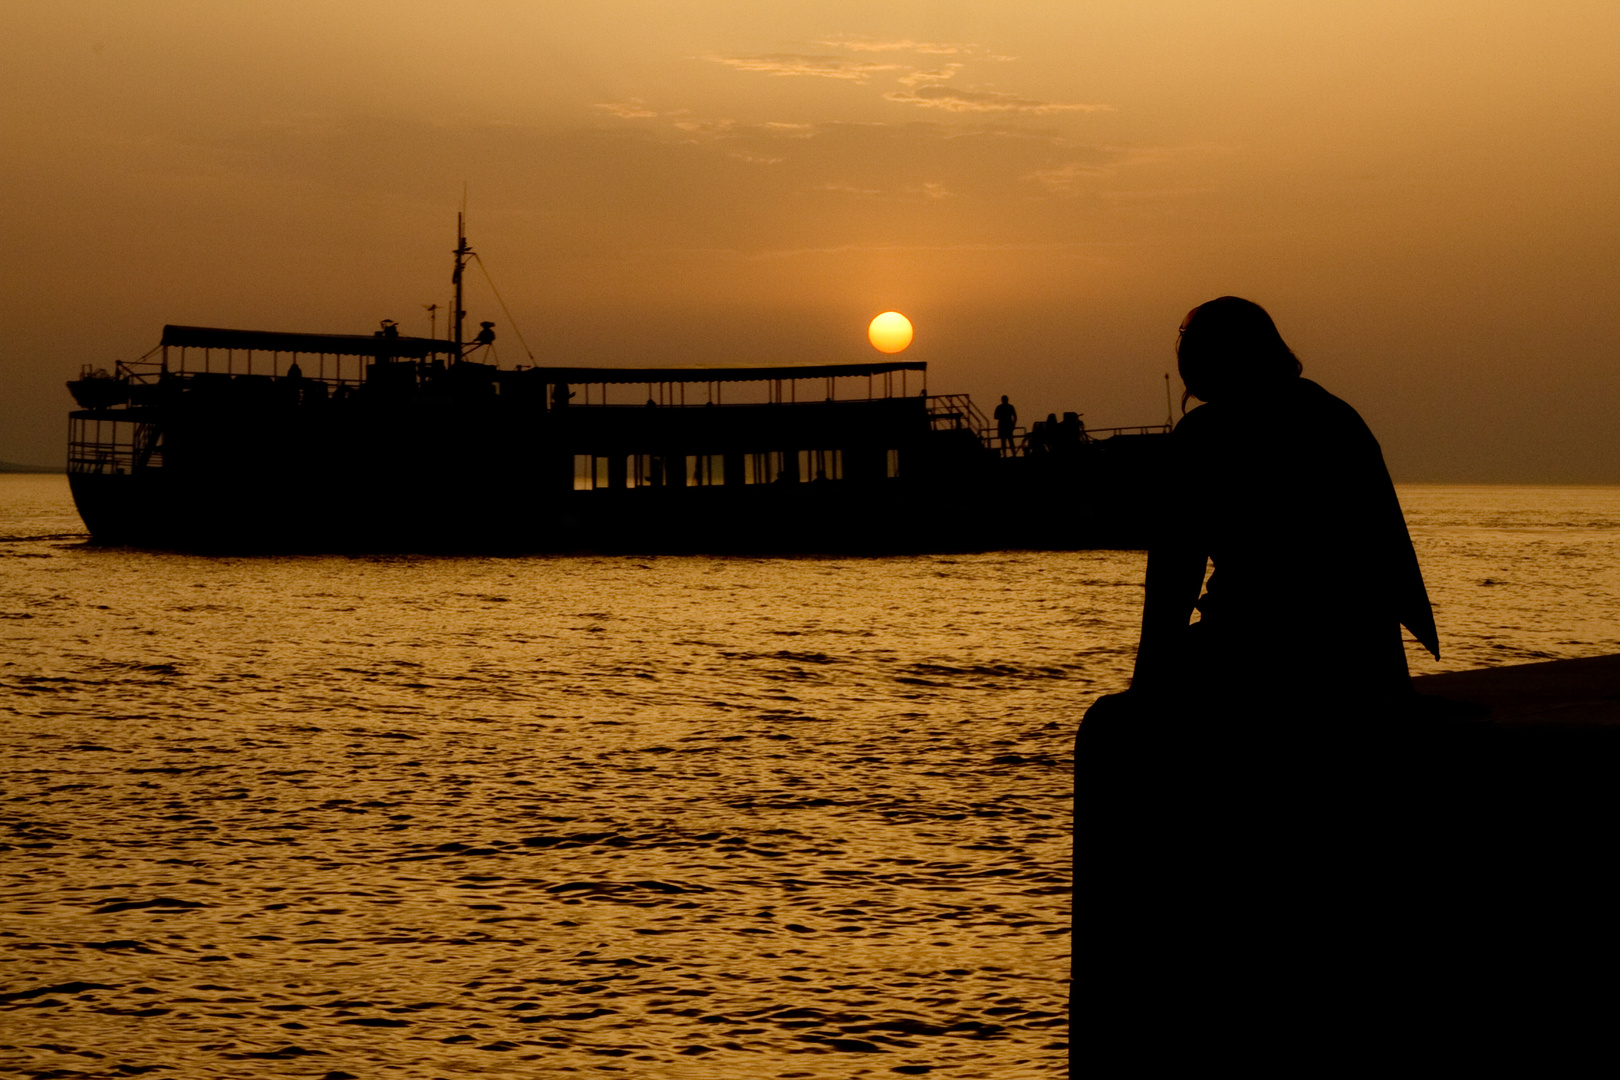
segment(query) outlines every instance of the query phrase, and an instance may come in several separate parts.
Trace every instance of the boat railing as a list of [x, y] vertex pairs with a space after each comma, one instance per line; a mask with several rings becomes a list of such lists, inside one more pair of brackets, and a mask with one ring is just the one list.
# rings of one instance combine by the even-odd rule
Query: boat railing
[[1173, 430], [1170, 423], [1152, 425], [1143, 425], [1119, 427], [1092, 429], [1087, 429], [1087, 434], [1093, 441], [1118, 435], [1139, 435], [1168, 434]]
[[67, 472], [74, 474], [116, 475], [132, 473], [141, 468], [161, 467], [161, 447], [146, 451], [127, 445], [120, 446], [101, 444], [70, 444], [67, 462]]
[[[1067, 422], [1059, 426], [1051, 421], [1042, 421], [1028, 427], [1015, 425], [1006, 438], [1001, 438], [999, 426], [992, 423], [966, 394], [930, 395], [928, 413], [932, 431], [965, 430], [971, 432], [983, 447], [1003, 458], [1035, 456], [1119, 436], [1160, 435], [1172, 431], [1171, 424], [1141, 425], [1090, 429], [1080, 426], [1070, 429]], [[1078, 424], [1078, 418], [1066, 413], [1066, 420]]]
[[105, 475], [125, 474], [161, 467], [164, 463], [162, 430], [158, 425], [131, 418], [126, 413], [84, 412], [71, 414], [67, 465], [69, 473]]
[[606, 403], [594, 400], [587, 404], [573, 402], [562, 408], [563, 412], [588, 410], [594, 412], [601, 410], [622, 413], [655, 410], [675, 410], [696, 411], [708, 409], [733, 410], [780, 406], [791, 408], [834, 406], [840, 408], [871, 406], [885, 407], [904, 398], [868, 398], [784, 400], [717, 402], [713, 401], [673, 402], [648, 401], [641, 403], [612, 402]]
[[[218, 357], [205, 356], [201, 364], [193, 364], [190, 357], [169, 363], [149, 355], [134, 361], [117, 360], [116, 375], [132, 386], [154, 386], [167, 381], [230, 378], [268, 383], [298, 378], [312, 385], [320, 382], [332, 390], [345, 387], [358, 388], [366, 383], [366, 364], [375, 361], [370, 357], [347, 357], [335, 354], [250, 353], [242, 350], [198, 350], [187, 351], [223, 354]], [[298, 363], [298, 376], [291, 376], [290, 367]], [[300, 360], [311, 363], [309, 371]]]

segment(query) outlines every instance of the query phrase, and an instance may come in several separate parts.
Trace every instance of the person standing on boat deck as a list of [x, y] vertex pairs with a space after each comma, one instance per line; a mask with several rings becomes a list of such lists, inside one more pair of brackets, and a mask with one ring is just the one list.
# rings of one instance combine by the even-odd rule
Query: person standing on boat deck
[[555, 409], [567, 407], [569, 403], [576, 395], [569, 388], [567, 383], [559, 382], [553, 385], [552, 406]]
[[993, 416], [997, 423], [998, 433], [1001, 446], [1001, 452], [1004, 457], [1011, 451], [1014, 431], [1017, 419], [1016, 408], [1010, 404], [1008, 395], [1002, 395], [1000, 403], [994, 409]]

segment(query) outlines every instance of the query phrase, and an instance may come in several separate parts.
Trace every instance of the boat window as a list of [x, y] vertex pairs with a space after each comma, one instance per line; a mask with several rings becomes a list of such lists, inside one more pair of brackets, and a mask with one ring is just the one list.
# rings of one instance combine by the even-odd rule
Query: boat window
[[783, 472], [785, 454], [779, 450], [750, 454], [744, 457], [744, 484], [768, 484], [777, 482]]
[[799, 450], [798, 472], [801, 483], [819, 480], [842, 480], [842, 450]]
[[886, 477], [891, 478], [897, 478], [900, 474], [900, 454], [898, 449], [889, 449], [886, 454]]
[[664, 460], [661, 455], [629, 455], [626, 460], [626, 485], [633, 488], [650, 487], [662, 487], [664, 480]]
[[686, 460], [686, 478], [688, 486], [709, 486], [724, 485], [724, 455], [687, 455]]
[[574, 455], [574, 490], [583, 490], [606, 489], [610, 484], [610, 457], [583, 455]]

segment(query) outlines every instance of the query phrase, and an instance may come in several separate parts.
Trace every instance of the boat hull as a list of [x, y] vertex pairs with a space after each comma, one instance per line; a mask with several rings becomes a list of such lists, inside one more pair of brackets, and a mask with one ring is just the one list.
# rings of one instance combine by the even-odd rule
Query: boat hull
[[321, 484], [269, 476], [223, 488], [163, 470], [111, 475], [69, 474], [73, 497], [95, 543], [160, 549], [239, 553], [523, 553], [527, 552], [738, 553], [903, 553], [1025, 548], [1145, 547], [1149, 512], [1144, 460], [1127, 469], [1037, 468], [992, 465], [970, 481], [940, 482], [890, 480], [866, 485], [848, 482], [544, 493], [517, 477], [460, 476], [419, 483]]

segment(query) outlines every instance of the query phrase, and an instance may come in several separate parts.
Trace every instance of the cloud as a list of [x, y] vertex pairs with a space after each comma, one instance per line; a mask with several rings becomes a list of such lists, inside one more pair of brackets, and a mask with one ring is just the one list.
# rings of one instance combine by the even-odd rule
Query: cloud
[[836, 193], [857, 195], [864, 197], [878, 196], [882, 194], [881, 189], [863, 188], [843, 183], [828, 183], [819, 186], [818, 190]]
[[772, 136], [803, 139], [812, 138], [816, 133], [816, 125], [805, 123], [795, 123], [771, 121], [760, 125], [760, 130]]
[[935, 84], [884, 94], [887, 100], [924, 107], [939, 108], [954, 112], [970, 112], [1030, 115], [1044, 115], [1056, 112], [1073, 111], [1089, 112], [1110, 110], [1111, 106], [1100, 104], [1064, 103], [1027, 98], [1012, 93], [951, 88]]
[[1054, 195], [1076, 195], [1084, 180], [1112, 174], [1120, 167], [1165, 160], [1168, 155], [1167, 151], [1160, 149], [1139, 148], [1127, 150], [1109, 147], [1093, 147], [1085, 149], [1090, 160], [1072, 160], [1058, 166], [1036, 170], [1022, 177], [1027, 181], [1032, 181], [1045, 187]]
[[948, 63], [943, 68], [933, 71], [915, 70], [897, 80], [902, 84], [911, 87], [941, 83], [954, 77], [963, 65], [959, 63]]
[[1045, 186], [1050, 191], [1057, 194], [1071, 194], [1075, 192], [1082, 179], [1105, 175], [1110, 171], [1106, 168], [1098, 165], [1071, 162], [1054, 168], [1037, 170], [1024, 178]]
[[650, 109], [639, 99], [632, 99], [628, 102], [612, 103], [598, 103], [595, 107], [606, 111], [616, 117], [627, 119], [652, 118], [660, 115], [654, 110]]
[[846, 49], [855, 52], [895, 52], [902, 51], [933, 55], [976, 54], [977, 45], [940, 42], [920, 42], [909, 39], [886, 41], [874, 41], [869, 39], [848, 38], [815, 42], [829, 47]]
[[833, 181], [815, 185], [811, 190], [855, 196], [866, 199], [881, 198], [886, 201], [918, 203], [919, 199], [924, 202], [958, 198], [956, 194], [939, 181], [926, 181], [921, 184], [909, 184], [888, 189], [858, 186], [845, 182]]
[[695, 135], [719, 136], [729, 134], [736, 126], [736, 122], [731, 119], [720, 118], [716, 119], [702, 119], [687, 118], [672, 120], [672, 126], [681, 131]]
[[[622, 102], [598, 103], [594, 106], [617, 118], [629, 120], [662, 118], [670, 127], [688, 136], [702, 136], [721, 138], [738, 136], [774, 139], [809, 139], [818, 135], [818, 124], [775, 121], [752, 124], [739, 124], [735, 119], [694, 117], [688, 109], [659, 110], [652, 108], [643, 99], [633, 98]], [[745, 160], [774, 163], [782, 159], [743, 155]]]
[[875, 72], [896, 70], [897, 65], [855, 61], [843, 57], [790, 54], [780, 54], [749, 56], [723, 56], [711, 54], [701, 57], [706, 61], [723, 64], [739, 70], [755, 72], [778, 76], [810, 76], [862, 82]]

